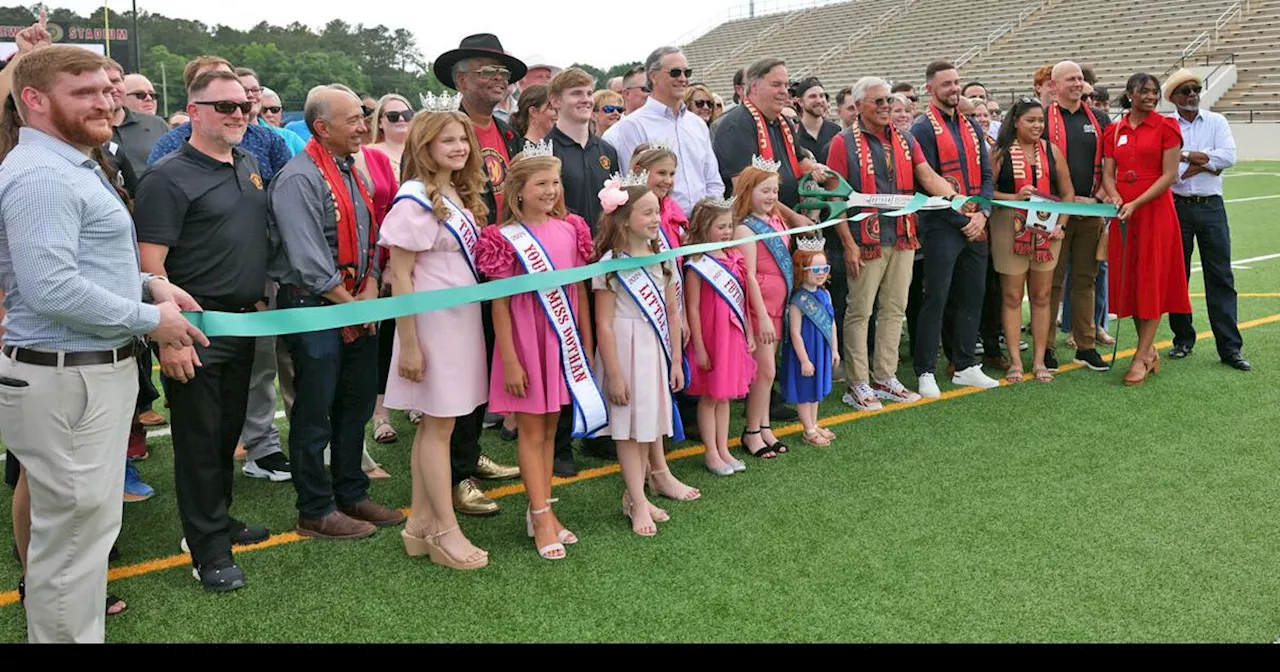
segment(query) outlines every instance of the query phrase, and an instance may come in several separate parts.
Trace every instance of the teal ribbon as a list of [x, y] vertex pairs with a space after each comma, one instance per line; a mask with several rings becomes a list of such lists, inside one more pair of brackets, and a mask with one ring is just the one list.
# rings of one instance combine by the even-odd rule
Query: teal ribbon
[[[807, 181], [801, 185], [802, 202], [797, 209], [826, 211], [831, 215], [826, 221], [781, 232], [769, 232], [735, 240], [684, 246], [644, 257], [615, 258], [583, 266], [534, 274], [525, 274], [476, 285], [420, 292], [394, 297], [318, 307], [297, 308], [250, 313], [188, 312], [184, 315], [208, 336], [260, 337], [336, 329], [351, 325], [366, 324], [541, 290], [546, 288], [573, 284], [610, 273], [623, 272], [652, 264], [781, 236], [816, 232], [836, 225], [847, 206], [841, 202], [829, 202], [826, 198], [846, 199], [853, 189], [840, 177], [843, 196], [836, 190], [825, 190]], [[978, 197], [956, 197], [950, 206], [958, 211], [966, 202], [974, 201], [1018, 209], [1084, 216], [1114, 217], [1116, 209], [1113, 205], [1049, 202], [995, 201]], [[917, 212], [929, 200], [926, 195], [917, 192], [905, 208], [883, 214], [889, 218]], [[866, 212], [849, 217], [855, 221], [869, 217]]]

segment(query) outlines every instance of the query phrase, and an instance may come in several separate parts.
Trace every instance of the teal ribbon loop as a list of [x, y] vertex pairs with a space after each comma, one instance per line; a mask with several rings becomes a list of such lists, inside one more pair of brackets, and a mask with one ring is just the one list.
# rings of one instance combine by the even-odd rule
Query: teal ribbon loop
[[[294, 308], [253, 313], [191, 312], [183, 314], [209, 337], [260, 337], [336, 329], [352, 325], [375, 323], [407, 316], [536, 291], [560, 285], [569, 285], [607, 274], [626, 271], [652, 264], [754, 242], [782, 235], [795, 235], [820, 231], [839, 223], [848, 207], [847, 200], [854, 190], [837, 174], [836, 187], [827, 189], [809, 180], [802, 181], [800, 187], [801, 202], [797, 209], [822, 211], [829, 215], [823, 222], [782, 232], [770, 232], [736, 240], [685, 246], [644, 257], [615, 258], [579, 267], [508, 278], [470, 286], [427, 291], [394, 297], [318, 307]], [[1010, 201], [995, 201], [978, 197], [957, 197], [950, 206], [957, 210], [969, 201], [1019, 209], [1072, 215], [1111, 218], [1118, 210], [1111, 204]], [[905, 207], [884, 214], [888, 216], [901, 216], [921, 210], [930, 198], [924, 194], [916, 193]], [[870, 216], [865, 212], [848, 217], [855, 222]]]

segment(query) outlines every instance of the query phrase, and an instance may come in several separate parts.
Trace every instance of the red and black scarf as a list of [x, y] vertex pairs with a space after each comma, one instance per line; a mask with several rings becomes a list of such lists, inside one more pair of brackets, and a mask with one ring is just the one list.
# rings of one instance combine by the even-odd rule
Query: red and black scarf
[[360, 245], [356, 207], [334, 155], [313, 137], [304, 148], [318, 168], [335, 204], [338, 251], [336, 264], [345, 288], [355, 297], [361, 292], [372, 269], [377, 248], [378, 228], [374, 215], [374, 205], [363, 181], [357, 174], [353, 176], [364, 204], [370, 214], [369, 238], [364, 254], [364, 273], [360, 272]]
[[[887, 129], [888, 139], [883, 142], [886, 164], [897, 194], [914, 195], [914, 177], [910, 141], [899, 131], [890, 125]], [[865, 194], [877, 194], [877, 188], [874, 163], [871, 156], [869, 143], [862, 137], [863, 129], [860, 122], [845, 136], [852, 139], [852, 154], [856, 159], [860, 177], [861, 192]], [[855, 231], [855, 238], [861, 250], [861, 256], [864, 261], [882, 257], [879, 209], [867, 208], [862, 211], [873, 215], [858, 222]], [[897, 217], [897, 240], [894, 248], [901, 250], [914, 250], [920, 247], [916, 231], [916, 214]]]
[[980, 142], [978, 132], [971, 121], [957, 111], [957, 121], [960, 128], [960, 141], [964, 146], [964, 165], [962, 166], [957, 140], [949, 130], [944, 120], [944, 114], [932, 101], [925, 112], [935, 133], [939, 159], [939, 174], [950, 182], [961, 195], [979, 195], [981, 190]]
[[[1048, 151], [1045, 140], [1037, 140], [1035, 166], [1029, 166], [1027, 159], [1020, 145], [1016, 142], [1009, 148], [1009, 159], [1014, 180], [1014, 191], [1017, 192], [1029, 184], [1038, 192], [1047, 193], [1050, 186], [1050, 178], [1048, 174]], [[1014, 209], [1015, 235], [1013, 246], [1013, 254], [1029, 257], [1034, 252], [1034, 262], [1048, 262], [1053, 260], [1049, 236], [1027, 226], [1026, 210]]]
[[[1059, 148], [1064, 157], [1068, 156], [1066, 132], [1060, 104], [1055, 103], [1049, 106], [1047, 124], [1050, 142]], [[1082, 104], [1094, 131], [1095, 141], [1093, 181], [1089, 196], [1096, 194], [1101, 184], [1101, 171], [1103, 159], [1102, 150], [1101, 129], [1091, 108], [1086, 104]]]
[[[775, 150], [771, 142], [767, 123], [760, 111], [748, 100], [743, 99], [743, 104], [752, 117], [755, 126], [759, 151], [758, 155], [762, 158], [773, 161], [779, 160], [775, 155]], [[791, 167], [793, 176], [798, 179], [802, 176], [794, 139], [790, 125], [785, 119], [780, 119], [779, 123], [785, 146], [786, 159]]]

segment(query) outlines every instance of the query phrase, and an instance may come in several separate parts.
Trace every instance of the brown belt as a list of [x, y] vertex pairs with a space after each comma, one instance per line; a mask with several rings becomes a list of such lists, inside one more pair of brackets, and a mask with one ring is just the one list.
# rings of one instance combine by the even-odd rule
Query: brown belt
[[3, 355], [9, 357], [18, 362], [39, 366], [46, 366], [55, 367], [60, 365], [69, 367], [109, 364], [128, 359], [135, 355], [134, 344], [131, 343], [112, 351], [82, 352], [70, 352], [66, 353], [38, 351], [20, 348], [8, 345], [3, 346]]

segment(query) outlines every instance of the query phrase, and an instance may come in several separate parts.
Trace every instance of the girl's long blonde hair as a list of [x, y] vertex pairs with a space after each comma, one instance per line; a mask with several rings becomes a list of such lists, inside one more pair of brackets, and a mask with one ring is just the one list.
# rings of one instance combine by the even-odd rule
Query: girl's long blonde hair
[[402, 180], [418, 180], [424, 183], [436, 218], [442, 221], [452, 216], [451, 210], [445, 205], [441, 188], [445, 185], [440, 181], [441, 169], [430, 153], [430, 144], [452, 123], [459, 124], [466, 135], [470, 150], [466, 163], [462, 170], [451, 173], [451, 181], [462, 201], [461, 205], [470, 211], [477, 222], [484, 222], [488, 215], [488, 208], [482, 196], [487, 183], [478, 142], [470, 119], [462, 112], [443, 112], [417, 114], [411, 121], [402, 160]]
[[[503, 204], [499, 221], [504, 224], [520, 222], [525, 219], [520, 200], [520, 195], [529, 180], [538, 172], [551, 171], [559, 175], [562, 168], [560, 159], [553, 156], [525, 158], [522, 152], [511, 159], [505, 184]], [[549, 215], [563, 219], [568, 213], [564, 200], [564, 191], [562, 186], [555, 206]]]

